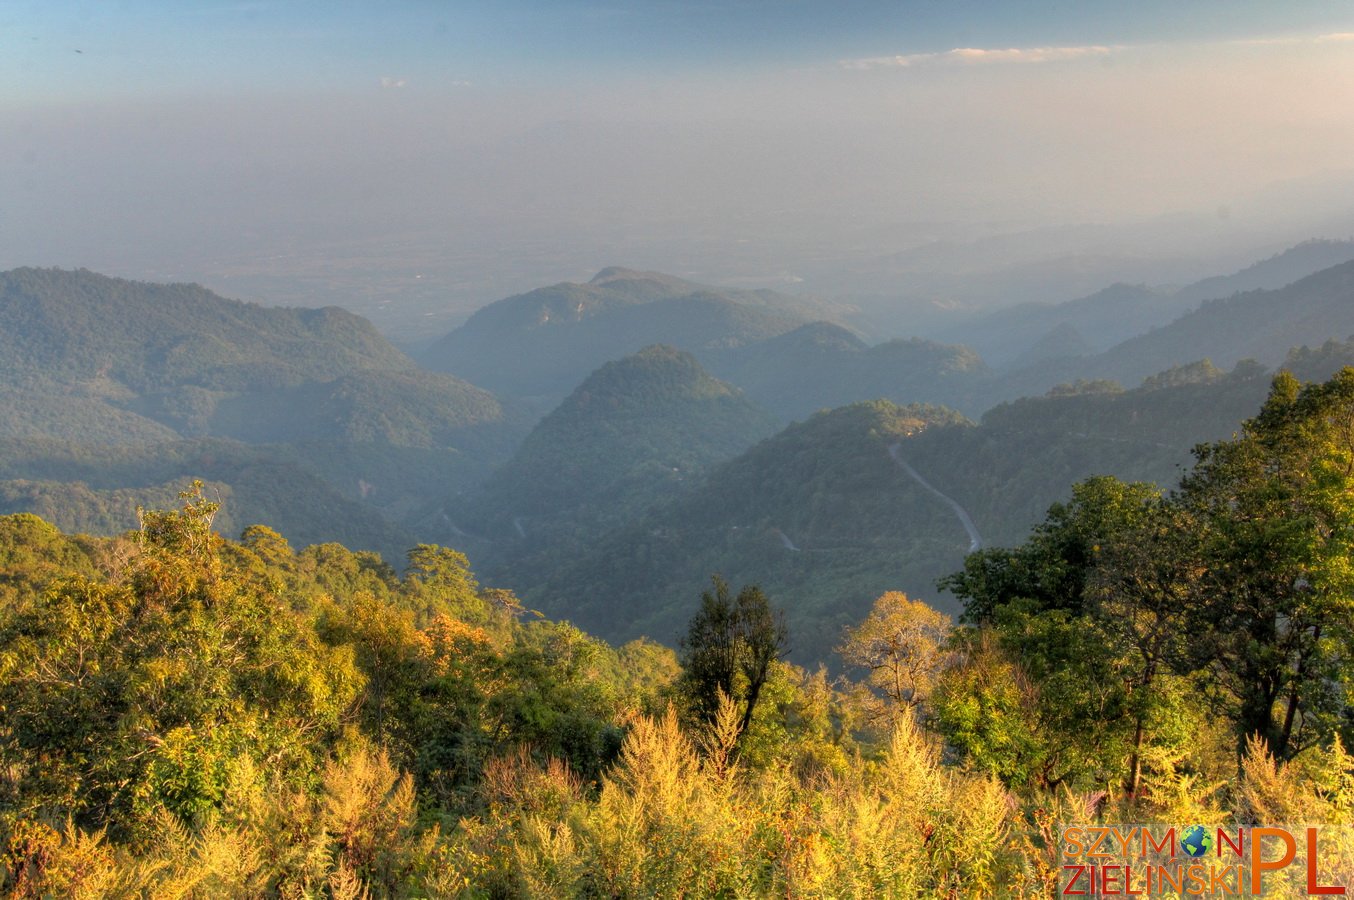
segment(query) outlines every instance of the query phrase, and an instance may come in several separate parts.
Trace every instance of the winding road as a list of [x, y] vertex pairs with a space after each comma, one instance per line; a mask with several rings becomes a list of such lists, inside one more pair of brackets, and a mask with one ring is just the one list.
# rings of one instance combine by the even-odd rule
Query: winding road
[[894, 443], [888, 447], [888, 451], [893, 460], [909, 474], [917, 483], [951, 507], [966, 531], [970, 539], [969, 553], [974, 552], [982, 548], [982, 540], [974, 522], [966, 510], [956, 501], [936, 488], [917, 472], [901, 455], [901, 443]]

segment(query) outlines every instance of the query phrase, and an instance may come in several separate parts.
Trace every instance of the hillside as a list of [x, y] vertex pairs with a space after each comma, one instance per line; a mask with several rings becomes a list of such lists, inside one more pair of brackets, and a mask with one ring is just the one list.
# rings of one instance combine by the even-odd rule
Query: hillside
[[712, 371], [743, 389], [747, 395], [786, 421], [804, 418], [818, 410], [876, 398], [902, 403], [935, 403], [970, 410], [975, 391], [991, 374], [984, 362], [969, 349], [917, 339], [888, 341], [871, 347], [846, 328], [827, 322], [814, 322], [777, 337], [707, 356]]
[[1058, 328], [1071, 328], [1095, 351], [1102, 351], [1121, 341], [1168, 321], [1193, 305], [1180, 306], [1168, 291], [1156, 290], [1143, 285], [1115, 284], [1088, 296], [1059, 304], [1026, 303], [990, 312], [972, 321], [951, 327], [941, 332], [941, 339], [972, 346], [995, 366], [1005, 366], [1015, 362]]
[[1100, 355], [1082, 361], [1083, 372], [1131, 384], [1168, 366], [1206, 357], [1221, 367], [1229, 367], [1242, 359], [1253, 358], [1267, 365], [1279, 365], [1293, 347], [1315, 345], [1354, 334], [1354, 262], [1347, 262], [1308, 276], [1279, 290], [1258, 290], [1207, 302], [1194, 311], [1161, 328], [1122, 343]]
[[660, 274], [613, 268], [604, 270], [586, 284], [562, 283], [498, 301], [476, 312], [464, 325], [442, 338], [422, 355], [421, 362], [430, 369], [452, 373], [495, 391], [515, 396], [559, 398], [603, 363], [660, 342], [691, 352], [733, 347], [784, 333], [825, 313], [823, 306], [768, 291], [736, 291], [710, 288]]
[[97, 448], [56, 441], [0, 441], [0, 514], [34, 512], [65, 530], [104, 535], [116, 534], [136, 527], [136, 506], [156, 507], [174, 504], [178, 492], [195, 478], [206, 482], [209, 495], [225, 504], [214, 525], [224, 534], [237, 535], [247, 525], [271, 521], [301, 544], [336, 542], [398, 560], [416, 541], [412, 533], [319, 477], [306, 454], [288, 447], [251, 447], [237, 442], [218, 439], [196, 439], [164, 443]]
[[1230, 275], [1207, 278], [1180, 289], [1175, 296], [1183, 302], [1196, 304], [1207, 300], [1230, 297], [1234, 294], [1256, 290], [1276, 290], [1322, 270], [1354, 260], [1354, 241], [1313, 239], [1306, 241]]
[[[1000, 309], [942, 331], [941, 339], [971, 346], [994, 366], [1016, 368], [1045, 359], [1103, 352], [1120, 343], [1164, 325], [1197, 308], [1202, 302], [1254, 290], [1276, 290], [1320, 271], [1354, 259], [1354, 241], [1311, 240], [1295, 246], [1234, 273], [1203, 279], [1178, 289], [1140, 285], [1116, 284], [1085, 297], [1057, 304], [1027, 303]], [[1084, 347], [1037, 347], [1039, 343], [1061, 328], [1073, 329]], [[1154, 361], [1158, 368], [1187, 361], [1183, 358]]]
[[[419, 515], [430, 497], [450, 493], [482, 480], [525, 431], [524, 413], [504, 406], [490, 393], [446, 374], [422, 372], [361, 318], [338, 309], [273, 309], [220, 297], [196, 285], [166, 285], [124, 281], [82, 270], [20, 269], [0, 274], [0, 435], [12, 450], [0, 459], [0, 481], [26, 483], [7, 492], [7, 509], [24, 509], [24, 497], [65, 495], [71, 508], [41, 507], [64, 524], [110, 530], [114, 526], [102, 508], [110, 498], [163, 495], [167, 485], [198, 476], [248, 497], [267, 493], [246, 484], [261, 467], [272, 466], [275, 478], [329, 499], [298, 502], [279, 518], [293, 534], [390, 549], [408, 536], [396, 522]], [[195, 458], [250, 460], [225, 472], [182, 463]], [[145, 460], [133, 479], [109, 481], [129, 454]], [[147, 447], [186, 447], [157, 460]], [[206, 445], [211, 451], [199, 455], [196, 442], [208, 438], [232, 439]], [[231, 506], [243, 514], [257, 505], [247, 499]], [[61, 486], [76, 481], [87, 487], [67, 490]]]
[[1126, 481], [1151, 481], [1165, 488], [1173, 486], [1191, 461], [1192, 447], [1202, 442], [1228, 438], [1264, 399], [1272, 377], [1265, 368], [1247, 363], [1226, 374], [1206, 363], [1178, 367], [1150, 378], [1144, 386], [1126, 391], [1095, 383], [1064, 387], [1044, 397], [1024, 398], [989, 409], [976, 428], [935, 430], [919, 437], [911, 454], [938, 488], [955, 498], [971, 513], [988, 542], [1005, 546], [1024, 540], [1030, 526], [1041, 519], [1051, 503], [1065, 499], [1069, 485], [1095, 475], [1114, 475]]
[[[1162, 373], [1148, 385], [1128, 392], [1089, 385], [1005, 404], [988, 412], [976, 426], [953, 413], [881, 402], [854, 405], [814, 415], [717, 469], [691, 494], [609, 534], [540, 583], [517, 571], [508, 582], [535, 602], [612, 637], [646, 634], [665, 641], [677, 634], [682, 621], [671, 604], [695, 590], [714, 571], [734, 581], [756, 581], [789, 609], [797, 659], [826, 659], [842, 623], [857, 615], [878, 591], [900, 589], [945, 606], [950, 600], [936, 592], [935, 579], [956, 565], [972, 541], [947, 497], [969, 514], [986, 547], [1017, 544], [1075, 481], [1102, 474], [1172, 486], [1189, 462], [1196, 443], [1228, 437], [1264, 398], [1271, 377], [1262, 367], [1242, 366], [1230, 374], [1197, 364]], [[897, 441], [899, 455], [935, 492], [918, 483], [887, 451]]]
[[732, 458], [775, 431], [775, 418], [745, 399], [738, 390], [709, 376], [691, 355], [667, 347], [654, 346], [598, 369], [530, 433], [514, 456], [483, 487], [445, 510], [453, 531], [444, 539], [468, 547], [487, 576], [512, 583], [533, 584], [546, 580], [555, 569], [581, 556], [606, 530], [632, 523], [652, 507], [693, 490], [712, 466]]
[[890, 456], [889, 446], [901, 441], [906, 449], [926, 429], [962, 425], [964, 418], [948, 410], [876, 401], [824, 412], [790, 427], [715, 470], [694, 492], [599, 540], [585, 555], [560, 567], [541, 585], [508, 583], [552, 614], [563, 615], [602, 635], [647, 635], [667, 642], [675, 639], [689, 616], [690, 597], [717, 571], [734, 583], [757, 582], [787, 610], [797, 659], [827, 659], [843, 625], [858, 618], [881, 591], [902, 588], [933, 597], [933, 580], [959, 563], [970, 542], [950, 508], [914, 481]]
[[311, 309], [270, 308], [223, 298], [197, 285], [141, 283], [105, 277], [91, 272], [25, 268], [0, 273], [0, 378], [13, 385], [35, 377], [65, 383], [104, 381], [144, 394], [188, 385], [223, 391], [257, 390], [330, 379], [358, 370], [409, 370], [414, 364], [379, 335], [367, 320], [337, 308]]
[[512, 531], [511, 520], [524, 521], [533, 528], [539, 518], [574, 517], [620, 519], [659, 496], [670, 494], [717, 462], [729, 459], [774, 431], [774, 419], [745, 399], [736, 388], [711, 377], [690, 354], [657, 344], [597, 369], [530, 433], [512, 458], [490, 479], [472, 505], [481, 512], [481, 522], [501, 532]]

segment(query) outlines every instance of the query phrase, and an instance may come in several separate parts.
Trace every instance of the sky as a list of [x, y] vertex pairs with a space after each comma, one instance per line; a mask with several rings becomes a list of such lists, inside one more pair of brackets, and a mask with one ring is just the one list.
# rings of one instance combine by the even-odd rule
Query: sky
[[[850, 284], [849, 273], [917, 245], [1061, 228], [1061, 238], [1029, 254], [1103, 251], [1067, 237], [1072, 225], [1110, 225], [1123, 253], [1152, 257], [1185, 247], [1205, 266], [1301, 235], [1352, 220], [1340, 189], [1354, 187], [1354, 5], [1347, 2], [1067, 2], [660, 0], [624, 3], [528, 0], [370, 3], [249, 0], [81, 2], [11, 0], [0, 7], [0, 266], [82, 266], [134, 277], [191, 279], [267, 302], [333, 300], [407, 324], [432, 309], [440, 323], [511, 291], [617, 264], [641, 265], [727, 282]], [[1207, 222], [1184, 238], [1157, 222]]]

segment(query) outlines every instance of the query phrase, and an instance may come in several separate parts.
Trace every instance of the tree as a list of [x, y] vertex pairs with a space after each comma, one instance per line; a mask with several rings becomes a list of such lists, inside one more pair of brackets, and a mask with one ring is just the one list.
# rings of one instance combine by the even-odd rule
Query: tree
[[870, 614], [859, 627], [847, 629], [845, 643], [838, 649], [846, 663], [867, 667], [870, 671], [868, 680], [891, 701], [894, 714], [917, 707], [928, 698], [947, 655], [945, 645], [952, 626], [952, 619], [923, 602], [909, 599], [903, 592], [891, 591], [880, 596], [875, 602]]
[[1278, 373], [1261, 413], [1246, 423], [1238, 438], [1199, 447], [1195, 469], [1184, 481], [1177, 502], [1192, 518], [1201, 561], [1191, 619], [1195, 664], [1206, 667], [1234, 704], [1240, 745], [1254, 735], [1277, 757], [1284, 758], [1328, 737], [1344, 707], [1340, 686], [1347, 676], [1354, 593], [1354, 369], [1346, 368], [1324, 384], [1303, 385], [1287, 371]]
[[727, 583], [718, 574], [712, 577], [713, 590], [702, 593], [700, 609], [690, 622], [687, 636], [681, 643], [685, 687], [699, 717], [705, 722], [713, 722], [718, 713], [720, 692], [734, 700], [740, 707], [739, 733], [745, 733], [751, 721], [760, 695], [770, 673], [772, 664], [786, 652], [787, 633], [781, 612], [772, 608], [768, 599], [757, 585], [744, 586], [734, 598]]

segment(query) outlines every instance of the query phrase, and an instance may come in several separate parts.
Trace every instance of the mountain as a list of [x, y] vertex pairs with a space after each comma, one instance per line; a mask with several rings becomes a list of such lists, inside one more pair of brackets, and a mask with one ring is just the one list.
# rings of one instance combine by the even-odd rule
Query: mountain
[[[744, 398], [737, 389], [708, 375], [691, 355], [666, 346], [653, 346], [596, 370], [528, 435], [515, 455], [479, 490], [446, 511], [460, 533], [452, 532], [448, 542], [470, 540], [481, 570], [491, 578], [516, 583], [539, 583], [555, 569], [587, 551], [588, 545], [608, 529], [634, 521], [652, 507], [692, 489], [712, 466], [734, 457], [776, 430], [776, 419]], [[488, 536], [477, 544], [468, 534]]]
[[1191, 450], [1199, 443], [1228, 438], [1265, 400], [1271, 379], [1268, 369], [1248, 362], [1224, 373], [1206, 362], [1172, 368], [1147, 379], [1142, 386], [1128, 391], [1100, 381], [1061, 386], [1043, 397], [1027, 397], [998, 405], [984, 414], [976, 428], [931, 430], [915, 441], [910, 457], [936, 487], [957, 500], [970, 513], [988, 543], [1011, 546], [1024, 540], [1031, 525], [1042, 520], [1050, 504], [1066, 498], [1071, 484], [1091, 476], [1109, 474], [1130, 481], [1150, 481], [1166, 489], [1174, 485], [1191, 460]]
[[1076, 327], [1067, 322], [1061, 322], [1020, 355], [1012, 364], [1016, 369], [1048, 360], [1068, 359], [1088, 355], [1094, 352], [1094, 348]]
[[[1027, 303], [1000, 309], [940, 331], [941, 339], [972, 346], [994, 366], [1015, 369], [1045, 359], [1105, 351], [1122, 342], [1166, 324], [1198, 307], [1204, 301], [1228, 297], [1242, 291], [1275, 290], [1329, 267], [1354, 259], [1354, 241], [1308, 241], [1232, 274], [1207, 278], [1176, 290], [1118, 283], [1085, 297], [1057, 304]], [[1087, 346], [1083, 353], [1048, 353], [1039, 345], [1058, 329], [1065, 326], [1074, 329]], [[1166, 365], [1189, 361], [1177, 358]]]
[[[214, 439], [204, 457], [249, 459], [228, 474], [237, 479], [262, 464], [262, 452], [291, 483], [317, 485], [351, 507], [325, 525], [331, 533], [364, 547], [364, 538], [340, 524], [371, 520], [371, 541], [396, 543], [378, 512], [396, 520], [416, 514], [431, 496], [453, 492], [481, 479], [510, 451], [525, 430], [524, 412], [505, 406], [489, 392], [445, 374], [425, 372], [377, 333], [368, 321], [338, 309], [276, 309], [224, 298], [195, 285], [141, 284], [82, 271], [29, 268], [0, 273], [0, 439], [9, 439], [12, 452], [0, 459], [0, 480], [58, 484], [90, 480], [84, 461], [103, 459], [114, 471], [121, 456], [183, 445], [171, 455], [194, 460], [200, 441]], [[207, 474], [208, 467], [180, 466], [165, 458], [161, 466], [142, 466], [134, 478], [119, 484], [100, 482], [102, 491], [163, 491], [171, 480]], [[300, 535], [319, 534], [314, 522], [287, 516], [288, 530]], [[59, 447], [40, 476], [23, 467], [51, 448]], [[369, 516], [354, 514], [360, 503], [375, 508]]]
[[757, 582], [787, 610], [797, 660], [827, 659], [844, 623], [861, 614], [884, 590], [904, 590], [946, 609], [949, 599], [936, 591], [935, 579], [957, 566], [977, 538], [985, 546], [1014, 545], [1081, 479], [1104, 474], [1173, 487], [1198, 443], [1227, 437], [1263, 402], [1271, 378], [1263, 367], [1246, 364], [1227, 374], [1207, 365], [1180, 366], [1129, 392], [1097, 383], [1065, 387], [1046, 397], [1023, 399], [991, 409], [976, 425], [945, 409], [896, 406], [885, 401], [857, 404], [816, 414], [719, 467], [689, 493], [604, 536], [536, 582], [524, 571], [510, 584], [536, 605], [617, 638], [645, 634], [664, 641], [678, 636], [705, 582], [716, 571], [735, 583]]
[[1122, 343], [1100, 355], [1081, 361], [1082, 372], [1131, 384], [1168, 366], [1206, 357], [1224, 368], [1251, 357], [1267, 365], [1279, 365], [1294, 346], [1315, 345], [1354, 334], [1354, 260], [1324, 270], [1277, 290], [1257, 290], [1205, 302], [1198, 309], [1165, 326]]
[[933, 580], [960, 562], [971, 541], [950, 508], [911, 477], [889, 454], [893, 443], [908, 445], [927, 429], [959, 425], [966, 420], [949, 410], [876, 401], [820, 413], [783, 431], [715, 469], [694, 490], [599, 539], [579, 557], [564, 562], [541, 583], [508, 583], [542, 608], [609, 635], [644, 634], [669, 642], [680, 635], [712, 573], [722, 573], [733, 583], [758, 582], [788, 613], [797, 658], [827, 658], [844, 625], [858, 618], [880, 592], [901, 587], [931, 597]]
[[487, 482], [476, 504], [503, 526], [518, 521], [573, 515], [617, 517], [633, 507], [673, 491], [714, 464], [733, 457], [775, 430], [774, 418], [745, 399], [737, 389], [710, 376], [690, 354], [656, 344], [623, 359], [605, 364], [580, 384], [566, 400], [535, 427], [512, 458]]
[[993, 311], [969, 322], [951, 327], [941, 333], [942, 339], [962, 343], [973, 347], [994, 365], [1005, 366], [1030, 353], [1031, 349], [1060, 327], [1071, 327], [1089, 344], [1092, 351], [1100, 351], [1178, 315], [1183, 309], [1168, 292], [1151, 289], [1144, 285], [1115, 284], [1083, 298], [1059, 304], [1028, 303]]
[[604, 362], [622, 357], [653, 343], [665, 343], [690, 352], [734, 347], [781, 334], [824, 314], [823, 306], [772, 292], [715, 289], [657, 273], [608, 268], [586, 284], [562, 283], [498, 301], [476, 312], [464, 325], [439, 340], [420, 357], [426, 368], [455, 374], [499, 392], [513, 396], [559, 398]]
[[137, 527], [136, 507], [172, 508], [178, 505], [177, 495], [193, 478], [205, 481], [207, 496], [223, 504], [214, 524], [221, 533], [236, 534], [248, 524], [269, 522], [284, 530], [301, 545], [339, 541], [357, 549], [374, 550], [395, 561], [417, 542], [410, 531], [388, 520], [374, 508], [344, 496], [312, 471], [299, 454], [277, 447], [250, 447], [233, 441], [202, 439], [159, 444], [92, 447], [52, 441], [0, 441], [0, 515], [31, 511], [69, 531], [110, 535]]
[[983, 360], [966, 347], [949, 346], [921, 339], [891, 340], [871, 347], [846, 328], [827, 322], [814, 322], [773, 338], [706, 356], [712, 371], [743, 389], [748, 396], [787, 421], [804, 418], [816, 411], [880, 397], [894, 402], [943, 404], [968, 409], [975, 389], [991, 375]]
[[1314, 240], [1306, 241], [1230, 275], [1207, 278], [1180, 289], [1174, 296], [1184, 304], [1197, 304], [1207, 300], [1230, 297], [1234, 294], [1248, 291], [1278, 289], [1325, 269], [1354, 260], [1354, 240]]
[[25, 268], [0, 273], [0, 375], [7, 383], [32, 377], [68, 383], [107, 380], [141, 394], [187, 385], [226, 391], [256, 390], [335, 378], [357, 370], [410, 370], [415, 365], [377, 333], [368, 321], [337, 308], [282, 309], [229, 300], [196, 285], [143, 283], [105, 277], [91, 272]]

